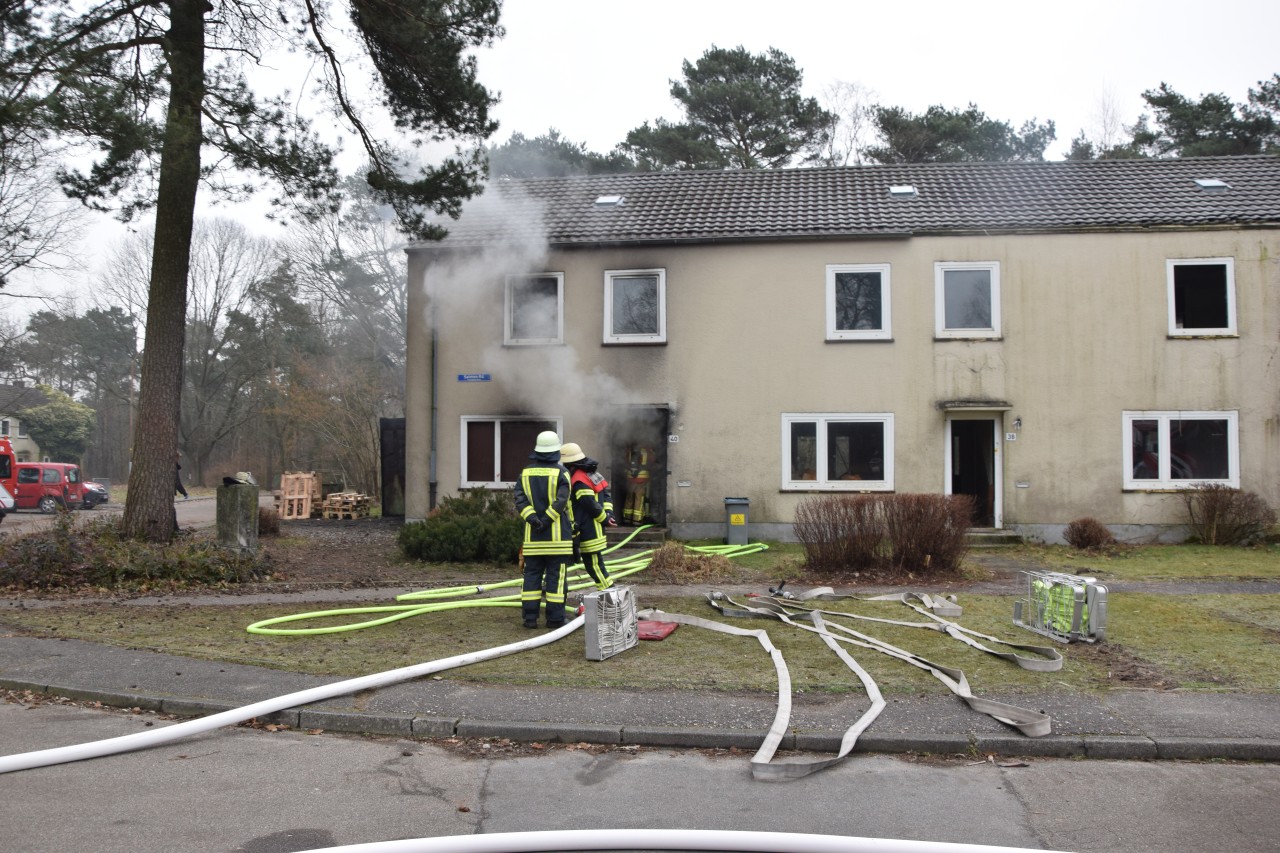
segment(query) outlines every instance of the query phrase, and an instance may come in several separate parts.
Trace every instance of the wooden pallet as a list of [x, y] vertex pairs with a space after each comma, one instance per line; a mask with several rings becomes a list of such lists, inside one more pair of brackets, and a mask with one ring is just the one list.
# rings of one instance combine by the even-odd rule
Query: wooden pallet
[[282, 520], [310, 519], [321, 507], [321, 483], [317, 472], [297, 473], [285, 473], [281, 476], [281, 488], [277, 494], [277, 509]]
[[327, 519], [351, 519], [368, 517], [370, 513], [370, 499], [368, 495], [352, 492], [342, 492], [329, 495], [324, 499], [322, 509], [323, 516]]

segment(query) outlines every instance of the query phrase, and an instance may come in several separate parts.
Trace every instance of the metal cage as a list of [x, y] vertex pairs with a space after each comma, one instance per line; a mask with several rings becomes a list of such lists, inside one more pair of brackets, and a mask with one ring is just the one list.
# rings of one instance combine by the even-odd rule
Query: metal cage
[[1026, 581], [1026, 598], [1014, 601], [1013, 623], [1065, 643], [1080, 641], [1093, 643], [1104, 639], [1107, 607], [1107, 589], [1091, 577], [1083, 577], [1049, 571], [1023, 571]]

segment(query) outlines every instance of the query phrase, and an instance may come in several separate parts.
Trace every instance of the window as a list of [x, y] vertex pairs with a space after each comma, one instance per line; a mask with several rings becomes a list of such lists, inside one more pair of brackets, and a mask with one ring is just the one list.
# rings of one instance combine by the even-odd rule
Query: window
[[1187, 489], [1199, 483], [1215, 483], [1239, 488], [1238, 412], [1125, 412], [1123, 416], [1125, 465], [1124, 488], [1129, 489]]
[[38, 484], [40, 481], [40, 469], [35, 467], [19, 467], [16, 482], [19, 484]]
[[480, 417], [463, 417], [461, 424], [461, 488], [486, 487], [498, 488], [516, 483], [535, 445], [538, 433], [547, 430], [560, 432], [561, 426], [558, 418]]
[[0, 435], [7, 436], [11, 436], [11, 421], [7, 418], [0, 419]]
[[665, 316], [665, 270], [661, 269], [606, 271], [604, 283], [604, 344], [649, 343], [666, 343]]
[[935, 264], [935, 298], [936, 336], [940, 338], [979, 339], [993, 339], [1000, 337], [1000, 309], [999, 266], [997, 262], [952, 263], [940, 262]]
[[18, 420], [16, 425], [17, 437], [22, 438], [27, 438], [28, 434], [21, 420]]
[[893, 414], [783, 414], [782, 419], [782, 462], [784, 490], [889, 491], [893, 489]]
[[508, 276], [506, 286], [504, 343], [508, 345], [534, 345], [563, 343], [563, 273], [547, 273], [538, 275]]
[[1207, 258], [1202, 259], [1171, 259], [1167, 261], [1167, 274], [1169, 325], [1169, 335], [1181, 337], [1213, 335], [1236, 335], [1233, 269], [1233, 258]]
[[826, 298], [827, 340], [886, 340], [891, 337], [890, 314], [890, 270], [887, 264], [871, 265], [827, 265], [826, 270]]

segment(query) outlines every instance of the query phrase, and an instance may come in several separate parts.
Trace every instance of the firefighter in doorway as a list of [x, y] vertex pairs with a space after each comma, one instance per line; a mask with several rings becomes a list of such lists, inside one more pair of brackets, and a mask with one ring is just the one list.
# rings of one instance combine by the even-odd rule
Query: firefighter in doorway
[[633, 445], [629, 447], [627, 476], [628, 492], [623, 513], [624, 522], [633, 525], [641, 525], [650, 514], [649, 496], [650, 470], [655, 460], [655, 452], [645, 445]]
[[575, 551], [599, 590], [609, 589], [613, 583], [604, 564], [603, 553], [607, 545], [605, 528], [617, 526], [608, 481], [597, 471], [598, 461], [586, 456], [577, 443], [565, 443], [561, 449], [561, 461], [570, 473], [571, 502], [575, 536]]
[[523, 565], [523, 583], [521, 597], [523, 624], [526, 628], [537, 628], [540, 605], [545, 600], [546, 622], [548, 628], [555, 629], [564, 625], [566, 592], [565, 579], [566, 564], [573, 552], [572, 521], [568, 472], [560, 462], [561, 441], [555, 431], [543, 431], [537, 437], [534, 452], [529, 455], [530, 462], [522, 471], [514, 495], [516, 513], [526, 522], [522, 549]]

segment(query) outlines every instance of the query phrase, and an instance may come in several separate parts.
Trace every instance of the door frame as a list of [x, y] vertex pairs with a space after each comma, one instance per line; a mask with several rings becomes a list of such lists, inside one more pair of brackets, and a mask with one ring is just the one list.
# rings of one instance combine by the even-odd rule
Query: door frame
[[992, 426], [991, 445], [991, 455], [993, 488], [992, 497], [992, 525], [994, 529], [1003, 529], [1003, 491], [1004, 479], [1003, 462], [1004, 456], [1002, 427], [1003, 423], [1003, 410], [975, 410], [973, 411], [950, 411], [946, 413], [944, 451], [944, 495], [952, 495], [953, 448], [955, 439], [953, 435], [952, 424], [957, 421], [990, 421]]

